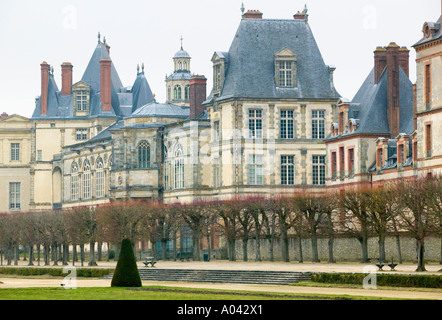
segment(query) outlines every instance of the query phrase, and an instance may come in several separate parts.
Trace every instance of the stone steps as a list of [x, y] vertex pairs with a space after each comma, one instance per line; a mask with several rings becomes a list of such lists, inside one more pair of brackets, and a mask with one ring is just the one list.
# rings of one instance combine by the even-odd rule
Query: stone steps
[[[256, 284], [287, 285], [303, 281], [311, 281], [311, 273], [307, 272], [273, 271], [241, 270], [199, 270], [175, 269], [139, 268], [140, 277], [142, 281], [160, 281], [183, 282], [225, 283]], [[102, 278], [112, 278], [111, 274]]]

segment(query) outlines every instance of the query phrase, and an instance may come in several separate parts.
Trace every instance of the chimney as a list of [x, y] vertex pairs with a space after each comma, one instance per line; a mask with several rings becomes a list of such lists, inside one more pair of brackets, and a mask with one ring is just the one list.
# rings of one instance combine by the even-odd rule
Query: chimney
[[243, 18], [250, 19], [262, 19], [263, 17], [263, 13], [262, 13], [258, 10], [248, 10], [243, 16]]
[[112, 88], [111, 79], [111, 65], [112, 61], [108, 58], [104, 58], [100, 60], [100, 96], [102, 107], [102, 111], [111, 111], [112, 109], [111, 93], [112, 93], [111, 86]]
[[408, 78], [409, 76], [409, 52], [411, 51], [406, 48], [408, 47], [401, 47], [399, 50], [399, 64], [400, 66], [407, 76]]
[[400, 127], [400, 119], [399, 96], [399, 73], [400, 63], [399, 65], [400, 56], [399, 51], [400, 47], [394, 43], [390, 43], [386, 48], [387, 54], [387, 110], [387, 114], [389, 125], [390, 130], [392, 137], [396, 137], [399, 133]]
[[5, 112], [4, 112], [0, 115], [0, 119], [7, 118], [9, 115]]
[[206, 88], [207, 80], [205, 76], [199, 75], [194, 75], [190, 80], [189, 85], [190, 83], [190, 119], [193, 120], [197, 119], [203, 112], [204, 110], [203, 102], [207, 99], [206, 92]]
[[47, 115], [48, 96], [49, 78], [49, 74], [50, 66], [47, 62], [43, 62], [41, 65], [41, 99], [40, 97], [41, 105], [41, 114], [43, 115]]
[[375, 76], [374, 83], [376, 84], [378, 83], [385, 68], [387, 64], [386, 55], [386, 49], [382, 47], [377, 47], [377, 48], [374, 52], [374, 66]]
[[71, 63], [67, 62], [66, 62], [61, 65], [62, 75], [62, 95], [64, 96], [68, 96], [72, 94], [73, 71], [73, 67]]

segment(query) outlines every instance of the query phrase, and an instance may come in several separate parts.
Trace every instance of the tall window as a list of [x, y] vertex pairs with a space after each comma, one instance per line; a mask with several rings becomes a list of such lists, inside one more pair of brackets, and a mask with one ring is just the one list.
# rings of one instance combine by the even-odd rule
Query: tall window
[[281, 184], [284, 185], [294, 185], [294, 156], [281, 156]]
[[431, 124], [427, 124], [425, 128], [425, 143], [426, 157], [428, 158], [432, 156], [432, 129]]
[[425, 67], [425, 89], [424, 87], [425, 93], [425, 103], [428, 104], [431, 102], [431, 65], [429, 64], [428, 63]]
[[97, 198], [101, 198], [105, 196], [105, 174], [102, 157], [101, 159], [101, 157], [97, 159], [96, 164], [96, 196]]
[[292, 69], [292, 61], [279, 61], [279, 83], [280, 87], [291, 87], [293, 86]]
[[214, 121], [214, 141], [220, 141], [220, 121], [218, 120], [219, 121]]
[[18, 143], [11, 143], [11, 161], [19, 161], [20, 159], [20, 144]]
[[342, 180], [345, 176], [345, 160], [344, 147], [340, 147], [339, 149], [340, 165], [340, 176]]
[[91, 197], [91, 169], [90, 162], [87, 160], [86, 159], [83, 166], [82, 183], [83, 199], [90, 199]]
[[174, 176], [175, 180], [175, 189], [180, 189], [184, 188], [184, 163], [182, 146], [178, 144], [175, 154], [174, 170], [175, 172]]
[[76, 162], [74, 162], [71, 167], [71, 200], [74, 201], [79, 199], [79, 183], [78, 166]]
[[250, 109], [249, 112], [249, 138], [251, 138], [262, 139], [263, 135], [263, 130], [262, 124], [263, 126], [262, 114], [262, 110], [258, 109]]
[[336, 152], [332, 152], [331, 155], [331, 163], [332, 179], [336, 179], [337, 177], [337, 154]]
[[88, 138], [88, 129], [77, 129], [76, 132], [76, 140], [87, 140]]
[[250, 155], [249, 158], [249, 184], [252, 185], [262, 185], [263, 183], [263, 156], [261, 155]]
[[20, 182], [10, 182], [9, 185], [9, 208], [12, 210], [17, 210], [21, 208], [20, 199]]
[[189, 100], [190, 98], [190, 87], [188, 84], [185, 88], [185, 100]]
[[381, 148], [380, 147], [377, 151], [377, 167], [382, 168], [383, 166], [383, 149]]
[[215, 91], [219, 91], [221, 88], [221, 65], [219, 64], [214, 66], [214, 89]]
[[280, 121], [280, 138], [283, 139], [293, 139], [294, 137], [294, 110], [281, 110], [280, 113], [281, 118]]
[[182, 98], [182, 91], [181, 86], [177, 85], [176, 87], [175, 85], [174, 92], [174, 100], [181, 100]]
[[145, 169], [150, 167], [150, 146], [147, 141], [141, 141], [138, 145], [138, 168], [141, 169]]
[[323, 110], [313, 110], [312, 113], [312, 139], [325, 139], [325, 111]]
[[83, 90], [79, 90], [76, 95], [77, 109], [77, 111], [87, 111], [88, 109], [88, 92]]
[[405, 147], [404, 149], [404, 144], [400, 144], [399, 147], [399, 151], [397, 157], [398, 155], [397, 163], [403, 164], [405, 162], [404, 155], [405, 152], [404, 151]]
[[325, 156], [313, 156], [313, 185], [325, 185]]
[[214, 173], [213, 184], [215, 188], [217, 188], [221, 187], [222, 183], [221, 182], [221, 169], [220, 158], [215, 158], [214, 161], [214, 165], [213, 169]]
[[349, 176], [354, 176], [354, 150], [355, 149], [351, 148], [349, 149], [348, 150], [348, 164]]

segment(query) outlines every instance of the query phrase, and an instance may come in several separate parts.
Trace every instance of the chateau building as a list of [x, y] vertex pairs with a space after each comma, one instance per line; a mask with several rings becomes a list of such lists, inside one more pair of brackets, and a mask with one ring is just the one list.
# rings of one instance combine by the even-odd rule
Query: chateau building
[[211, 61], [213, 68], [213, 88], [208, 92], [206, 76], [191, 73], [191, 56], [182, 47], [173, 57], [173, 72], [165, 78], [166, 102], [156, 102], [142, 66], [138, 68], [133, 86], [123, 86], [110, 55], [110, 47], [101, 36], [81, 80], [73, 84], [73, 67], [71, 63], [62, 63], [61, 90], [56, 84], [53, 69], [46, 61], [41, 64], [41, 91], [30, 119], [15, 115], [0, 117], [0, 211], [7, 212], [52, 209], [89, 205], [94, 206], [114, 201], [139, 200], [169, 203], [202, 200], [228, 199], [236, 196], [290, 194], [307, 191], [318, 193], [355, 186], [373, 186], [392, 180], [440, 172], [442, 155], [441, 134], [441, 38], [440, 17], [437, 23], [426, 22], [424, 26], [424, 37], [413, 46], [417, 53], [417, 80], [414, 86], [409, 79], [409, 50], [394, 43], [375, 49], [374, 67], [351, 102], [336, 91], [333, 80], [334, 67], [325, 64], [308, 21], [308, 13], [306, 8], [289, 19], [263, 19], [263, 13], [254, 10], [244, 11], [229, 51], [214, 51]]

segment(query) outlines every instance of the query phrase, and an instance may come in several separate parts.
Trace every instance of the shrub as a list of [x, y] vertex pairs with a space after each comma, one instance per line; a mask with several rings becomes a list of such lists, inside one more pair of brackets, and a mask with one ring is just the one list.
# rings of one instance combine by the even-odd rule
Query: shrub
[[142, 285], [141, 280], [136, 263], [136, 261], [131, 242], [129, 239], [124, 239], [122, 242], [121, 249], [115, 272], [112, 279], [111, 286], [114, 287], [141, 287]]
[[[63, 272], [63, 268], [34, 268], [4, 267], [0, 267], [0, 274], [4, 274], [24, 276], [28, 276], [49, 275], [56, 277], [64, 277], [67, 275]], [[77, 277], [101, 277], [109, 274], [113, 272], [113, 269], [86, 268], [77, 268]]]
[[[438, 288], [442, 288], [442, 276], [436, 275], [414, 275], [392, 274], [376, 274], [377, 285], [381, 286], [402, 287]], [[349, 284], [362, 285], [363, 281], [367, 274], [351, 273], [316, 273], [312, 275], [312, 281], [322, 283]]]

